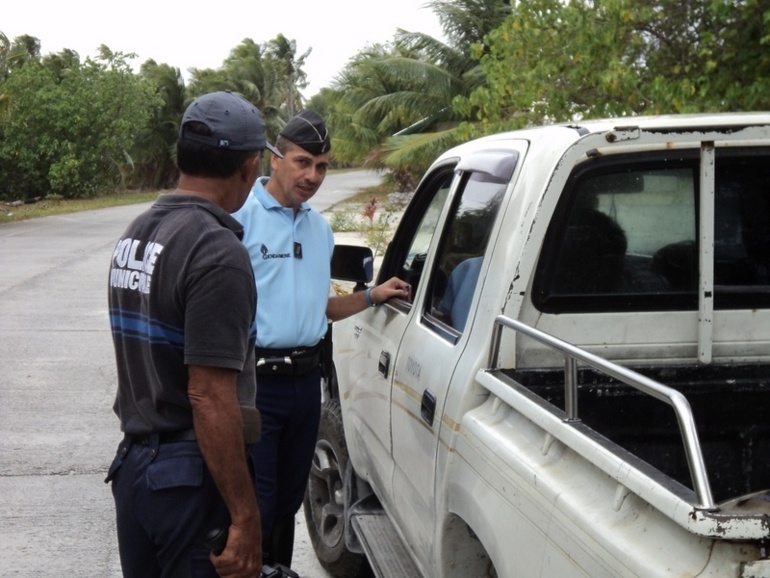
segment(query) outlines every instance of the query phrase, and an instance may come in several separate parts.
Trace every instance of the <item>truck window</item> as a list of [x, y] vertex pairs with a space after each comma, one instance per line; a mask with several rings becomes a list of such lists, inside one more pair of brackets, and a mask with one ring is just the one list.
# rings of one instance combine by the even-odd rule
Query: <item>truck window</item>
[[435, 232], [439, 217], [446, 202], [454, 174], [452, 165], [440, 169], [421, 184], [400, 223], [394, 238], [398, 240], [398, 244], [391, 244], [379, 272], [378, 283], [394, 275], [408, 282], [412, 287], [412, 296], [416, 294], [421, 281], [427, 253]]
[[464, 175], [454, 201], [453, 209], [445, 225], [430, 282], [429, 296], [425, 304], [425, 314], [460, 333], [464, 330], [474, 292], [477, 286], [483, 257], [487, 249], [491, 231], [506, 188], [507, 183], [483, 173], [473, 172]]
[[[698, 154], [689, 154], [627, 164], [617, 159], [575, 172], [550, 225], [536, 274], [533, 298], [540, 309], [548, 312], [676, 310], [696, 310], [699, 279], [699, 259], [698, 236], [700, 167]], [[714, 273], [715, 309], [769, 307], [770, 223], [770, 158], [767, 151], [717, 151], [715, 170]]]

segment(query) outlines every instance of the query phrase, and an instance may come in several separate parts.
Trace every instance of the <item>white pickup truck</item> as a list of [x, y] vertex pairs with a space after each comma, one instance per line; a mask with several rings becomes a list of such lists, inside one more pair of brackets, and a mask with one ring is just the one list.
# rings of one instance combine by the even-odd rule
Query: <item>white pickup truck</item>
[[[334, 577], [528, 578], [537, 577], [770, 577], [770, 164], [770, 113], [625, 118], [540, 127], [482, 138], [445, 152], [426, 173], [406, 210], [379, 270], [380, 281], [396, 274], [412, 283], [412, 299], [391, 301], [333, 325], [333, 357], [314, 463], [305, 500], [305, 514], [317, 557]], [[369, 282], [349, 264], [363, 260], [342, 246], [334, 255], [349, 266], [337, 277]]]

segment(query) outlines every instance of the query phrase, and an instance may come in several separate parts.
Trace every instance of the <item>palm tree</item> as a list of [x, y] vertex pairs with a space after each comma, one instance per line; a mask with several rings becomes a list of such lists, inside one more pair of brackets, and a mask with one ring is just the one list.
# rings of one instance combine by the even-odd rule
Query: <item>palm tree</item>
[[2, 85], [8, 76], [9, 72], [8, 67], [8, 57], [11, 45], [10, 41], [4, 33], [0, 32], [0, 129], [10, 113], [10, 98], [4, 90]]
[[162, 104], [153, 109], [151, 118], [137, 137], [132, 150], [132, 156], [135, 167], [135, 184], [143, 188], [171, 188], [179, 177], [175, 162], [175, 144], [178, 136], [179, 124], [186, 105], [186, 89], [179, 69], [166, 64], [158, 64], [151, 58], [142, 65], [140, 73], [155, 89], [161, 100]]
[[333, 131], [335, 158], [345, 161], [363, 161], [371, 167], [391, 169], [404, 184], [413, 181], [439, 152], [462, 138], [461, 123], [468, 119], [453, 108], [453, 101], [458, 96], [465, 96], [484, 83], [484, 76], [478, 64], [478, 56], [484, 51], [483, 37], [503, 21], [509, 10], [508, 3], [503, 0], [446, 0], [429, 3], [438, 13], [448, 40], [444, 42], [423, 34], [399, 30], [391, 44], [367, 47], [351, 60], [336, 82], [337, 97], [330, 120]]
[[250, 101], [262, 112], [266, 119], [268, 139], [273, 140], [284, 124], [286, 116], [283, 97], [284, 87], [275, 71], [275, 61], [265, 55], [266, 48], [256, 43], [251, 39], [245, 39], [234, 48], [219, 69], [193, 69], [189, 92], [191, 98], [211, 91], [228, 89], [241, 95]]
[[3, 65], [0, 69], [6, 78], [14, 69], [20, 68], [25, 62], [30, 60], [37, 61], [41, 61], [41, 44], [38, 38], [28, 35], [21, 35], [14, 38], [13, 42], [9, 42], [5, 34], [0, 41], [4, 55], [0, 56], [0, 64]]
[[427, 4], [438, 17], [445, 35], [451, 45], [461, 49], [470, 50], [474, 45], [481, 46], [485, 45], [485, 36], [491, 31], [498, 27], [511, 12], [511, 5], [510, 1], [488, 0], [433, 0]]
[[272, 69], [275, 76], [275, 84], [282, 87], [281, 100], [285, 103], [287, 118], [294, 116], [302, 107], [302, 96], [299, 90], [307, 87], [306, 74], [302, 68], [312, 49], [308, 50], [297, 58], [296, 40], [289, 40], [282, 34], [278, 34], [274, 39], [269, 41], [266, 46], [265, 57], [266, 61], [272, 65]]
[[[330, 119], [334, 141], [335, 159], [348, 162], [362, 162], [375, 168], [391, 168], [405, 187], [411, 181], [410, 174], [421, 172], [427, 162], [436, 156], [436, 151], [451, 141], [450, 134], [459, 122], [452, 111], [452, 98], [472, 89], [474, 63], [439, 41], [425, 35], [399, 31], [393, 45], [371, 47], [352, 60], [337, 80], [338, 99]], [[395, 154], [401, 149], [410, 151], [407, 156]]]
[[71, 49], [65, 49], [55, 54], [49, 54], [43, 57], [42, 62], [45, 67], [55, 72], [58, 79], [64, 75], [68, 74], [67, 70], [78, 69], [81, 64], [79, 54], [75, 51]]
[[0, 84], [6, 79], [9, 73], [9, 67], [8, 60], [11, 47], [11, 43], [7, 36], [4, 33], [0, 32]]
[[2, 123], [8, 120], [12, 112], [12, 99], [2, 87], [3, 83], [7, 80], [14, 70], [19, 70], [27, 61], [40, 61], [40, 54], [41, 44], [38, 39], [29, 35], [23, 35], [15, 37], [12, 43], [4, 33], [0, 32], [0, 128]]

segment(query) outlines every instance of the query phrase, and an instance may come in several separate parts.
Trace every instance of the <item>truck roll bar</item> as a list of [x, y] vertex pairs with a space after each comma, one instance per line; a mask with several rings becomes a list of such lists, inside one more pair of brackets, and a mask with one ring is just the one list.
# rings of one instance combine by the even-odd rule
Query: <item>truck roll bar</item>
[[501, 337], [504, 327], [525, 335], [564, 355], [565, 363], [565, 405], [566, 421], [579, 421], [578, 413], [577, 362], [579, 361], [619, 381], [671, 406], [675, 413], [679, 427], [691, 477], [698, 502], [697, 507], [706, 510], [716, 510], [702, 452], [690, 404], [682, 393], [636, 372], [583, 350], [578, 347], [504, 315], [498, 315], [495, 320], [495, 326], [490, 354], [490, 366], [496, 369], [499, 357]]

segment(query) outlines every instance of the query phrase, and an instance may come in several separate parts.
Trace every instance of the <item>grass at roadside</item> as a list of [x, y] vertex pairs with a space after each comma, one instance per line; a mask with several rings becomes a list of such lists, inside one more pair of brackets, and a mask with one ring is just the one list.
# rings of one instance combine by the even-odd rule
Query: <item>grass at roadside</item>
[[152, 201], [156, 199], [159, 194], [158, 190], [153, 192], [136, 192], [122, 193], [87, 199], [43, 199], [34, 203], [16, 205], [4, 203], [0, 205], [0, 224], [28, 219], [111, 207]]
[[[111, 207], [116, 206], [154, 201], [162, 191], [146, 191], [142, 192], [127, 192], [86, 199], [57, 199], [45, 198], [37, 202], [25, 204], [0, 203], [0, 224], [28, 219]], [[386, 183], [362, 189], [355, 195], [329, 210], [334, 211], [342, 210], [355, 214], [374, 197], [383, 198], [393, 191], [393, 185]]]
[[[354, 195], [328, 209], [325, 213], [335, 233], [348, 232], [359, 234], [366, 245], [373, 249], [375, 256], [382, 253], [393, 233], [405, 201], [405, 197], [392, 202], [387, 201], [396, 188], [391, 183], [383, 183], [375, 186], [363, 188]], [[116, 206], [154, 201], [162, 191], [136, 192], [115, 194], [91, 199], [43, 199], [37, 202], [28, 204], [18, 204], [0, 203], [0, 224], [36, 218], [111, 207]], [[353, 284], [345, 284], [334, 281], [332, 286], [337, 294], [350, 293]]]

